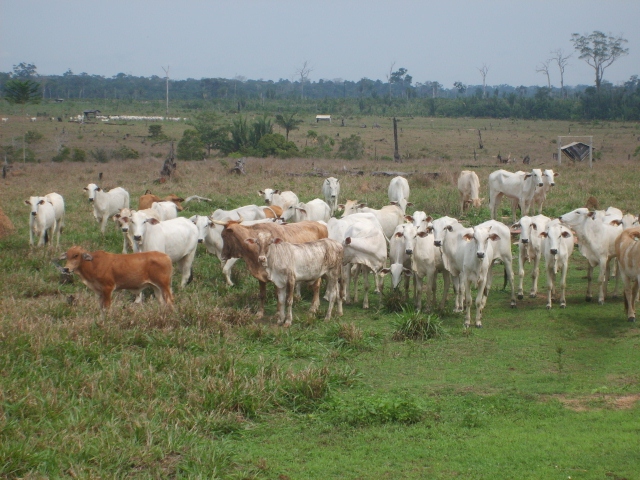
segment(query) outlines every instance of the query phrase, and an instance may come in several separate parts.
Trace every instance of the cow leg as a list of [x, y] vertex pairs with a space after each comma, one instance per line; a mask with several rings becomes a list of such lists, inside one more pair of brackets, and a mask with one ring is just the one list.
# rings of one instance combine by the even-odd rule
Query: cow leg
[[[310, 313], [316, 313], [319, 307], [320, 303], [319, 295], [321, 283], [321, 278], [319, 278], [315, 281], [311, 283], [313, 294], [312, 304], [310, 309]], [[298, 281], [297, 286], [300, 285]]]
[[101, 227], [100, 225], [101, 233], [104, 235], [106, 231], [106, 227], [108, 222], [109, 217], [106, 215], [104, 215], [101, 220]]
[[585, 301], [590, 302], [592, 299], [592, 284], [593, 270], [593, 266], [589, 265], [587, 271], [587, 288]]
[[547, 271], [547, 303], [546, 308], [551, 310], [552, 306], [552, 301], [553, 293], [555, 288], [555, 284], [556, 276], [552, 265], [548, 265], [546, 269]]
[[277, 306], [277, 325], [283, 325], [285, 321], [285, 306], [287, 299], [288, 292], [287, 291], [287, 284], [280, 288], [276, 286]]
[[618, 264], [617, 258], [612, 258], [611, 260], [612, 270], [613, 273], [611, 274], [615, 276], [615, 284], [614, 291], [612, 295], [615, 299], [618, 295], [618, 290], [620, 278], [621, 273]]
[[[445, 305], [448, 295], [448, 293], [451, 281], [451, 277], [450, 273], [446, 270], [442, 270], [442, 274], [444, 282], [443, 290], [443, 294], [440, 305], [440, 310], [444, 309]], [[435, 306], [435, 292], [433, 301]], [[437, 276], [437, 271], [436, 274]]]
[[541, 257], [540, 253], [537, 253], [534, 259], [532, 274], [532, 289], [530, 293], [530, 298], [535, 298], [537, 294], [538, 289], [539, 267]]
[[605, 300], [606, 294], [606, 281], [608, 273], [607, 263], [606, 261], [601, 263], [599, 269], [598, 284], [599, 282], [599, 291], [598, 304], [603, 305]]
[[104, 284], [100, 293], [101, 298], [100, 299], [101, 309], [107, 310], [110, 308], [112, 299], [112, 293], [114, 289], [113, 285], [106, 284], [105, 286]]
[[351, 264], [347, 264], [342, 266], [342, 295], [343, 299], [346, 304], [351, 304], [350, 291], [350, 284], [351, 268]]
[[260, 281], [259, 281], [259, 300], [260, 298], [259, 306], [258, 310], [256, 314], [257, 315], [257, 319], [262, 319], [264, 315], [265, 304], [266, 300], [266, 282]]
[[236, 262], [240, 259], [238, 258], [231, 258], [224, 262], [222, 270], [223, 274], [225, 277], [226, 284], [230, 287], [234, 286], [234, 284], [232, 280], [231, 279], [231, 271]]
[[525, 257], [527, 253], [527, 249], [529, 245], [520, 243], [519, 248], [518, 264], [519, 282], [517, 297], [520, 301], [524, 298], [523, 293], [523, 283], [525, 271], [524, 269]]
[[351, 266], [351, 274], [353, 278], [353, 283], [354, 295], [353, 299], [354, 303], [357, 303], [359, 298], [358, 285], [359, 278], [361, 273], [362, 273], [360, 265], [356, 264]]
[[414, 304], [416, 312], [420, 312], [422, 305], [422, 291], [423, 279], [419, 274], [414, 272]]
[[[491, 286], [490, 284], [491, 282], [487, 280], [486, 276], [484, 279], [479, 282], [477, 295], [476, 298], [476, 311], [475, 324], [476, 328], [482, 328], [482, 324], [481, 319], [483, 310], [486, 304], [488, 296], [488, 292]], [[489, 270], [486, 275], [490, 277], [492, 272]], [[469, 299], [471, 296], [469, 293]]]
[[363, 288], [364, 292], [363, 299], [363, 309], [368, 309], [369, 307], [368, 297], [369, 287], [369, 268], [367, 267], [363, 267], [362, 269], [363, 283]]
[[471, 282], [465, 279], [464, 278], [465, 286], [465, 301], [466, 299], [465, 316], [464, 327], [469, 329], [470, 325], [470, 313], [472, 297], [471, 294]]
[[294, 277], [291, 274], [287, 279], [287, 283], [285, 291], [286, 291], [286, 304], [287, 308], [286, 319], [284, 325], [286, 327], [290, 327], [292, 323], [292, 307], [294, 296], [295, 286], [296, 288], [296, 282]]
[[123, 254], [127, 254], [128, 252], [128, 245], [127, 247], [128, 241], [128, 234], [123, 232], [123, 248], [122, 252]]
[[635, 304], [639, 289], [639, 285], [638, 278], [628, 278], [625, 274], [624, 278], [625, 284], [625, 305], [629, 322], [635, 322]]
[[568, 259], [562, 265], [561, 281], [560, 290], [560, 297], [559, 299], [561, 308], [566, 308], [566, 301], [565, 297], [566, 285], [566, 279], [568, 268]]
[[464, 289], [459, 275], [456, 277], [452, 276], [455, 299], [454, 308], [454, 313], [461, 313], [464, 309], [464, 299], [463, 301]]
[[338, 290], [338, 276], [335, 271], [334, 273], [329, 272], [327, 276], [327, 292], [329, 303], [326, 315], [325, 316], [325, 322], [331, 319], [332, 312], [337, 296], [338, 304], [338, 315], [342, 315], [342, 309], [340, 297]]
[[135, 299], [134, 303], [138, 304], [142, 304], [144, 300], [144, 294], [143, 290], [140, 290]]

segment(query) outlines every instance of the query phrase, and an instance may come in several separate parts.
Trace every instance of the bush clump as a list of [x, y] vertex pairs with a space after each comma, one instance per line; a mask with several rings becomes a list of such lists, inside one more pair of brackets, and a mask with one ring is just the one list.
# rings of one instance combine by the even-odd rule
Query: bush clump
[[400, 313], [396, 314], [397, 316], [393, 323], [394, 329], [393, 340], [405, 340], [409, 339], [416, 340], [424, 340], [443, 337], [445, 333], [441, 320], [437, 315], [431, 314], [427, 315], [420, 312], [416, 312], [413, 308], [406, 308]]

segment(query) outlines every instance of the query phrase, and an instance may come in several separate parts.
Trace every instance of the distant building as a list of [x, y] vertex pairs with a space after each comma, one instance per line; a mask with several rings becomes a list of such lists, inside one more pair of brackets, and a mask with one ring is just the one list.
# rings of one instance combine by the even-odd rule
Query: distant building
[[320, 121], [329, 121], [331, 124], [331, 115], [322, 115], [318, 114], [320, 115], [316, 115], [316, 121], [317, 123]]

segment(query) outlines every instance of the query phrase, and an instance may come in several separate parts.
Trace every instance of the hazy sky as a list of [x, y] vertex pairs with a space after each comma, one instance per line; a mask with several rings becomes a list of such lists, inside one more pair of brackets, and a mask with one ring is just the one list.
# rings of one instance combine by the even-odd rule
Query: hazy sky
[[[69, 68], [75, 73], [85, 72], [110, 77], [120, 72], [139, 76], [164, 75], [162, 68], [169, 65], [171, 79], [243, 76], [250, 79], [292, 79], [306, 60], [311, 67], [310, 81], [341, 78], [356, 81], [364, 77], [385, 81], [391, 65], [407, 68], [415, 82], [436, 81], [451, 89], [455, 80], [470, 84], [481, 84], [480, 67], [488, 66], [487, 85], [546, 85], [546, 76], [536, 72], [536, 66], [550, 57], [550, 51], [562, 48], [565, 53], [572, 53], [571, 32], [583, 34], [598, 30], [628, 39], [629, 55], [621, 58], [605, 72], [604, 79], [616, 84], [626, 81], [631, 75], [640, 74], [640, 0], [490, 0], [486, 1], [320, 0], [252, 0], [0, 0], [0, 71], [11, 71], [14, 65], [23, 62], [36, 64], [39, 74], [62, 74]], [[594, 70], [574, 54], [565, 73], [565, 85], [594, 84]], [[558, 68], [551, 68], [552, 85], [559, 86]]]

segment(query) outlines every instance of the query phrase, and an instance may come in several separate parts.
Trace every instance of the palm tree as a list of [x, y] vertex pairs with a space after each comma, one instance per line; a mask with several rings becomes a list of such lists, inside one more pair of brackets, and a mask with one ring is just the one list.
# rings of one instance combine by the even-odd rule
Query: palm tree
[[277, 113], [275, 123], [279, 126], [285, 129], [286, 133], [286, 141], [288, 141], [288, 136], [290, 131], [294, 130], [299, 128], [298, 125], [304, 123], [304, 120], [294, 118], [297, 113], [293, 113], [288, 116], [284, 117], [286, 116]]
[[[22, 105], [22, 117], [25, 118], [26, 105], [40, 103], [41, 99], [40, 88], [40, 84], [31, 80], [23, 80], [13, 79], [6, 82], [4, 86], [4, 98], [9, 103], [13, 105]], [[23, 163], [26, 157], [25, 144], [25, 134], [23, 129]]]

